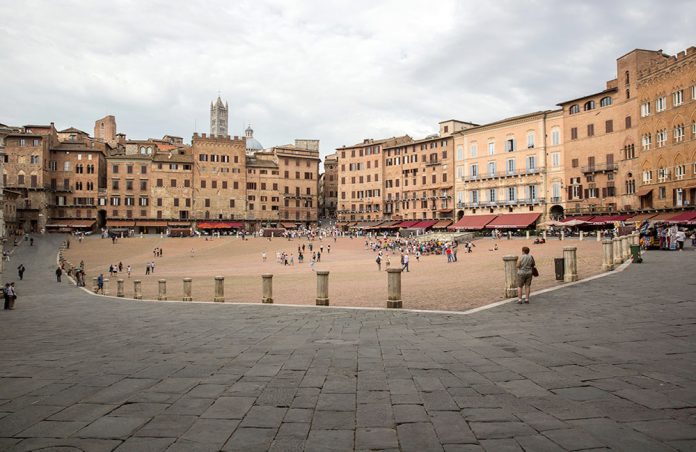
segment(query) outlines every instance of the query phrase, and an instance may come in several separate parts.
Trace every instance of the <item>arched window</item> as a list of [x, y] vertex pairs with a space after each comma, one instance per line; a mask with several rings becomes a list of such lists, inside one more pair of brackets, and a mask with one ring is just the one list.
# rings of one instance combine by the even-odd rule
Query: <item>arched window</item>
[[140, 153], [141, 155], [145, 155], [146, 153], [146, 148], [143, 146], [141, 146], [140, 149]]
[[573, 104], [569, 109], [569, 114], [576, 114], [580, 112], [580, 108], [578, 104]]
[[606, 107], [612, 105], [612, 98], [608, 96], [604, 97], [600, 100], [600, 107]]
[[587, 111], [592, 110], [596, 108], [595, 102], [594, 100], [590, 100], [584, 104], [584, 110]]
[[152, 147], [147, 147], [147, 154], [150, 155], [152, 154]]

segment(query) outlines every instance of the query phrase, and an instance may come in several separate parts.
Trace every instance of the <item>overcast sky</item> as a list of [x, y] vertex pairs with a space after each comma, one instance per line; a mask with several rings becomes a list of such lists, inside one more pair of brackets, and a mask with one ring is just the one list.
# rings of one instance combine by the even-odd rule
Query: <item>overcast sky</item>
[[247, 122], [253, 125], [256, 138], [266, 147], [292, 142], [296, 138], [320, 138], [322, 155], [364, 139], [406, 134], [419, 138], [437, 131], [437, 122], [453, 118], [479, 123], [556, 106], [558, 102], [603, 89], [606, 81], [616, 76], [615, 59], [634, 48], [661, 49], [672, 54], [695, 44], [696, 2], [688, 0], [663, 2], [643, 0], [611, 1], [566, 1], [398, 0], [294, 1], [283, 0], [217, 1], [140, 1], [0, 0], [0, 123], [18, 125], [55, 122], [57, 128], [77, 127], [92, 134], [95, 119], [111, 114], [116, 115], [118, 130], [136, 139], [173, 134], [190, 140], [193, 131], [209, 132], [209, 105], [219, 92], [230, 108], [230, 134], [242, 135]]

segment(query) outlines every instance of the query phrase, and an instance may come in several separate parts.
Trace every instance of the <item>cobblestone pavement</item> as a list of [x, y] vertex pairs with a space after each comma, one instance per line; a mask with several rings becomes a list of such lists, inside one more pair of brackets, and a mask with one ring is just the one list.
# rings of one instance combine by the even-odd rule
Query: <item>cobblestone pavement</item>
[[[18, 309], [0, 313], [0, 450], [172, 451], [261, 450], [363, 450], [444, 451], [665, 450], [696, 450], [696, 281], [693, 276], [696, 253], [648, 252], [643, 264], [632, 266], [620, 273], [538, 296], [527, 306], [509, 304], [469, 315], [207, 304], [139, 302], [91, 296], [54, 278], [55, 250], [60, 237], [38, 237], [33, 248], [22, 244], [7, 267], [14, 269], [21, 261], [28, 267], [24, 281], [18, 282]], [[7, 270], [6, 282], [16, 274]]]

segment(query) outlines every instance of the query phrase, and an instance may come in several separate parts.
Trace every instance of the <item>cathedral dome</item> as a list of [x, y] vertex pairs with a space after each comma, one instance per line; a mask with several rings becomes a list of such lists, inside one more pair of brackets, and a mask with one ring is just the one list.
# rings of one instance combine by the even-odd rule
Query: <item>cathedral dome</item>
[[257, 140], [253, 136], [253, 130], [250, 125], [245, 131], [246, 147], [246, 151], [251, 153], [263, 150], [263, 145]]

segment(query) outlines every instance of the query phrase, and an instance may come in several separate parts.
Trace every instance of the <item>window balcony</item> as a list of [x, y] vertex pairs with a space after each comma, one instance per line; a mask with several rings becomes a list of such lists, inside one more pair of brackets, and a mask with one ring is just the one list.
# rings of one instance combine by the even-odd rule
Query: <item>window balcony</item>
[[618, 164], [612, 163], [604, 163], [606, 164], [590, 165], [581, 167], [584, 174], [595, 173], [613, 172], [618, 170]]

